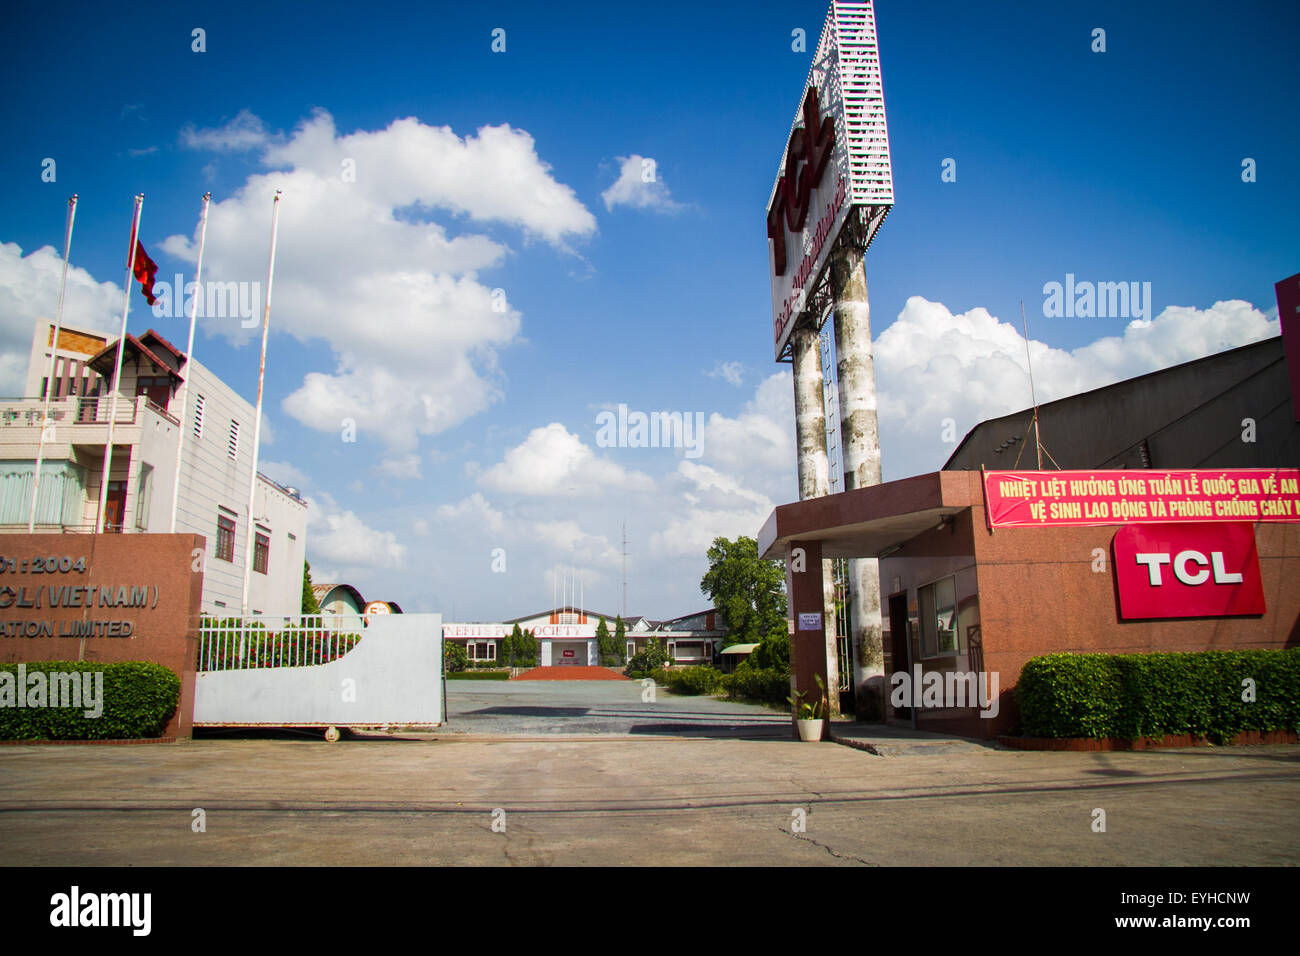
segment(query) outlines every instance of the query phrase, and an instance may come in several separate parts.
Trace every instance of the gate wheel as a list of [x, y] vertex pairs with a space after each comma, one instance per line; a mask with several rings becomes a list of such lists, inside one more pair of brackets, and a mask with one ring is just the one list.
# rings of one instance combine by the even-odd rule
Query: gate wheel
[[341, 737], [339, 729], [335, 726], [330, 726], [325, 730], [324, 739], [330, 743], [335, 743], [339, 741]]

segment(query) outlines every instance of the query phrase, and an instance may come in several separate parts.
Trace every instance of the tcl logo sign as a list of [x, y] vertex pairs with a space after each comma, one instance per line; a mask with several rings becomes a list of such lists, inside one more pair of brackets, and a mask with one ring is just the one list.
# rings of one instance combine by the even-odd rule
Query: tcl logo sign
[[774, 242], [774, 273], [779, 276], [785, 275], [787, 264], [784, 230], [788, 228], [792, 234], [801, 232], [806, 222], [811, 192], [820, 182], [833, 153], [835, 141], [835, 126], [832, 117], [822, 117], [816, 87], [809, 87], [803, 106], [804, 126], [792, 131], [787, 148], [784, 172], [780, 178], [767, 217], [767, 234]]
[[1131, 619], [1245, 615], [1264, 614], [1265, 605], [1253, 523], [1217, 523], [1202, 523], [1126, 526], [1115, 533], [1113, 545], [1121, 618]]

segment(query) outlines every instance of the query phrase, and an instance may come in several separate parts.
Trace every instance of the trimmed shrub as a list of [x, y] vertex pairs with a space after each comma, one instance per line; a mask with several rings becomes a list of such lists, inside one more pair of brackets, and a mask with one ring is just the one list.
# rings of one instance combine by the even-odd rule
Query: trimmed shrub
[[701, 665], [681, 669], [664, 671], [661, 679], [656, 675], [656, 680], [673, 692], [684, 695], [696, 695], [711, 694], [721, 689], [723, 674], [708, 665]]
[[509, 671], [503, 671], [466, 670], [467, 671], [451, 672], [447, 674], [447, 680], [500, 680], [504, 681], [509, 679]]
[[[102, 696], [99, 701], [102, 711], [98, 717], [85, 717], [85, 711], [94, 709], [83, 698], [81, 706], [63, 707], [42, 706], [17, 708], [16, 699], [18, 663], [0, 664], [0, 673], [13, 674], [12, 678], [0, 677], [0, 740], [74, 740], [143, 738], [160, 736], [176, 709], [181, 689], [180, 677], [168, 667], [152, 662], [47, 661], [23, 664], [29, 685], [32, 674], [46, 674], [46, 703], [55, 703], [49, 677], [50, 672], [92, 673], [102, 672]], [[32, 690], [24, 694], [30, 702]]]
[[635, 679], [641, 679], [647, 677], [652, 677], [658, 682], [663, 683], [661, 676], [665, 665], [671, 665], [672, 661], [659, 641], [651, 638], [647, 643], [646, 649], [634, 655], [628, 662], [624, 672], [625, 676]]
[[733, 673], [722, 677], [721, 684], [729, 699], [736, 699], [788, 706], [788, 699], [791, 693], [789, 672], [775, 668], [760, 668], [753, 666], [752, 662], [747, 660], [741, 663]]
[[[1023, 734], [1030, 736], [1132, 739], [1189, 734], [1223, 744], [1242, 731], [1300, 730], [1300, 649], [1131, 654], [1052, 654], [1034, 658], [1025, 663], [1015, 690]], [[1248, 681], [1253, 681], [1253, 700], [1243, 700]]]

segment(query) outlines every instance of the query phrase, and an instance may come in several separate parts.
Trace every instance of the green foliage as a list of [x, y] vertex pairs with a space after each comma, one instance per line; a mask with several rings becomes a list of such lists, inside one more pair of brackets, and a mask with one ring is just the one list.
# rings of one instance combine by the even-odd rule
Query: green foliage
[[322, 613], [320, 606], [314, 594], [309, 562], [304, 561], [304, 568], [301, 614], [306, 615], [318, 615]]
[[538, 647], [535, 637], [532, 632], [522, 630], [516, 622], [513, 628], [511, 634], [504, 639], [499, 655], [502, 662], [513, 667], [531, 667], [537, 665]]
[[725, 675], [722, 680], [722, 687], [729, 699], [750, 701], [778, 705], [787, 703], [791, 692], [789, 671], [772, 668], [760, 668], [755, 666], [750, 659], [740, 664], [732, 674]]
[[811, 701], [803, 699], [808, 695], [803, 692], [795, 692], [786, 699], [799, 720], [815, 720], [824, 719], [828, 706], [825, 684], [819, 673], [814, 675], [819, 690], [817, 697]]
[[[1243, 731], [1300, 730], [1300, 649], [1136, 654], [1052, 654], [1034, 658], [1025, 663], [1015, 690], [1023, 733], [1030, 736], [1134, 739], [1191, 733], [1221, 744]], [[1256, 700], [1243, 702], [1244, 682], [1254, 680]]]
[[[102, 672], [102, 711], [98, 717], [85, 717], [85, 711], [94, 709], [83, 699], [80, 707], [16, 707], [12, 701], [0, 707], [0, 740], [71, 740], [144, 738], [160, 736], [174, 713], [180, 696], [181, 682], [179, 676], [161, 664], [141, 661], [127, 662], [50, 661], [25, 663], [24, 668], [28, 679], [35, 673], [66, 672]], [[12, 673], [16, 691], [18, 663], [0, 664], [0, 672]], [[47, 704], [53, 700], [51, 689], [46, 696]]]
[[658, 680], [666, 665], [671, 665], [672, 661], [667, 654], [662, 641], [651, 638], [647, 641], [645, 650], [634, 655], [628, 662], [624, 671], [624, 675], [635, 679], [639, 679], [649, 676]]
[[619, 618], [615, 634], [611, 634], [604, 618], [601, 617], [597, 627], [596, 634], [599, 652], [600, 664], [607, 667], [617, 667], [622, 665], [625, 654], [625, 641], [618, 632], [621, 631], [621, 618]]
[[725, 619], [729, 628], [726, 644], [758, 642], [769, 635], [786, 632], [786, 597], [784, 591], [784, 573], [780, 563], [760, 560], [755, 539], [741, 536], [733, 542], [723, 537], [715, 538], [708, 552], [709, 568], [701, 580], [701, 591], [706, 594]]
[[674, 693], [685, 695], [708, 695], [721, 690], [724, 675], [709, 665], [702, 665], [673, 670], [664, 670], [652, 675], [656, 682]]
[[788, 672], [790, 664], [790, 644], [788, 631], [784, 630], [780, 632], [771, 633], [763, 639], [750, 655], [749, 660], [754, 667], [762, 669], [771, 669]]
[[315, 626], [287, 625], [278, 632], [272, 632], [261, 621], [245, 621], [235, 617], [220, 619], [201, 617], [196, 667], [202, 670], [214, 671], [250, 667], [273, 667], [304, 666], [324, 663], [337, 659], [352, 650], [361, 639], [361, 634], [338, 632]]
[[456, 642], [449, 641], [445, 642], [445, 669], [448, 675], [466, 671], [469, 664], [467, 653], [464, 646]]
[[497, 670], [490, 671], [480, 670], [468, 671], [450, 672], [446, 675], [448, 680], [509, 680], [509, 674], [507, 671]]

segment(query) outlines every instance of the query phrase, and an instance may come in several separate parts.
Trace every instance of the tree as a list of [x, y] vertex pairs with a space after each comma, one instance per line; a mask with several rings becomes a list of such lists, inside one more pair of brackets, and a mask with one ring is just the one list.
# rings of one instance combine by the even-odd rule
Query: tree
[[448, 673], [460, 672], [466, 670], [469, 663], [467, 654], [464, 646], [454, 642], [447, 642], [445, 648], [445, 668]]
[[304, 561], [302, 600], [301, 615], [318, 615], [322, 613], [320, 606], [314, 594], [309, 562]]
[[724, 646], [740, 643], [757, 643], [772, 635], [788, 633], [786, 617], [787, 606], [781, 562], [765, 561], [759, 558], [755, 539], [741, 536], [733, 542], [723, 537], [715, 538], [708, 552], [709, 569], [701, 580], [701, 591], [709, 596], [716, 610], [721, 612], [729, 627]]
[[512, 667], [517, 666], [517, 662], [521, 663], [524, 657], [525, 639], [519, 624], [515, 623], [511, 633], [505, 639], [503, 649], [503, 657], [508, 666]]
[[621, 663], [618, 650], [614, 637], [610, 633], [606, 620], [601, 616], [596, 631], [600, 664], [607, 667], [617, 666]]
[[620, 614], [616, 617], [616, 621], [614, 637], [614, 647], [616, 664], [621, 664], [625, 663], [626, 651], [626, 626]]

